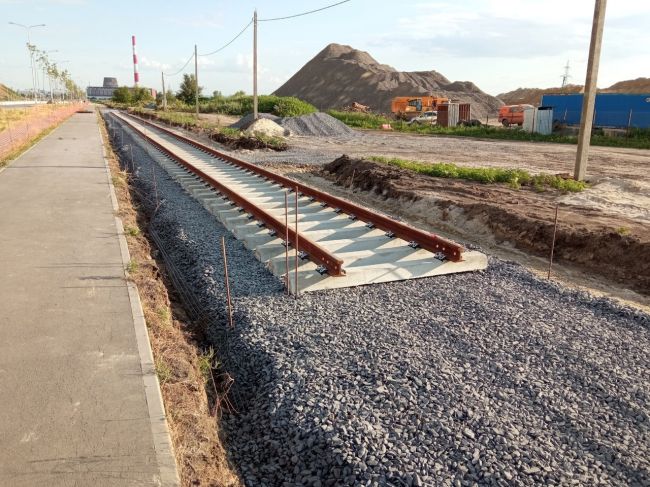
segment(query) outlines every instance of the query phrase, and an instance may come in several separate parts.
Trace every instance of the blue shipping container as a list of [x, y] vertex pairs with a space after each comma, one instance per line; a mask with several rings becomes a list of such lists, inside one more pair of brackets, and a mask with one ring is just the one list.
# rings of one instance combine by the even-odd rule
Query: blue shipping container
[[[604, 93], [596, 95], [594, 122], [594, 126], [603, 127], [612, 127], [625, 128], [629, 126], [640, 128], [650, 128], [650, 94], [632, 94]], [[571, 125], [579, 125], [582, 107], [583, 94], [546, 94], [542, 96], [541, 106], [553, 107], [554, 113], [554, 120]]]

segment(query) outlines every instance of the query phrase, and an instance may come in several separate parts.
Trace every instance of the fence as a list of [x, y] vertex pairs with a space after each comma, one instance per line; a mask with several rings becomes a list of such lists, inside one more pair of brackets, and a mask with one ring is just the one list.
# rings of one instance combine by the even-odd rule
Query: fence
[[[593, 125], [597, 127], [630, 128], [650, 128], [650, 111], [632, 110], [622, 111], [602, 111], [595, 110], [594, 114]], [[581, 111], [564, 109], [565, 110], [554, 110], [554, 120], [570, 125], [580, 125]]]
[[62, 105], [42, 105], [12, 109], [0, 109], [0, 160], [27, 142], [40, 134], [45, 130], [64, 120], [84, 106], [81, 102]]

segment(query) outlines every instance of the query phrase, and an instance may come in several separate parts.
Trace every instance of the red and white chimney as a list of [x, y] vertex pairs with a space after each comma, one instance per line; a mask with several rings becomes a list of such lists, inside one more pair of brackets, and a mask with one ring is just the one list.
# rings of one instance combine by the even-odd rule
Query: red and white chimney
[[132, 37], [133, 63], [134, 69], [134, 86], [137, 87], [139, 82], [139, 78], [138, 65], [136, 50], [136, 39], [134, 35]]

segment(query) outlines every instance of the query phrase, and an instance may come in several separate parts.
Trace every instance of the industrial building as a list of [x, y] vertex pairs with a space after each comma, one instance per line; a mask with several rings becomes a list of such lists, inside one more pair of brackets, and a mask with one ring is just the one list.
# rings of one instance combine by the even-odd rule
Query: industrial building
[[116, 78], [109, 77], [105, 77], [103, 81], [103, 86], [99, 87], [93, 87], [91, 86], [87, 87], [87, 98], [92, 100], [93, 99], [101, 100], [104, 99], [111, 99], [116, 88], [118, 88], [118, 83]]

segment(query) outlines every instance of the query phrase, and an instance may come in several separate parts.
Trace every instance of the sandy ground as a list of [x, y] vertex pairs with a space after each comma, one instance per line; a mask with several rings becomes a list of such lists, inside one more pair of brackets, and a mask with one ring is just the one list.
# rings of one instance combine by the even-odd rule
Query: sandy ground
[[[354, 188], [343, 188], [336, 178], [341, 176], [324, 177], [319, 168], [344, 154], [354, 157], [379, 155], [431, 162], [452, 162], [460, 165], [523, 168], [535, 173], [572, 173], [576, 149], [574, 145], [489, 140], [453, 137], [437, 137], [375, 132], [361, 132], [355, 137], [290, 137], [288, 150], [284, 152], [240, 150], [228, 150], [199, 134], [193, 134], [202, 141], [250, 162], [269, 164], [276, 170], [333, 193], [347, 197], [401, 218], [415, 225], [462, 241], [476, 244], [495, 255], [515, 260], [540, 273], [546, 273], [556, 205], [559, 205], [558, 245], [554, 275], [568, 285], [619, 299], [627, 303], [649, 309], [650, 299], [650, 253], [650, 150], [592, 147], [588, 173], [591, 187], [582, 193], [566, 194], [554, 190], [538, 193], [530, 189], [515, 190], [504, 185], [487, 185], [465, 181], [431, 178], [413, 181], [408, 178], [386, 178], [382, 188], [394, 193], [391, 198], [360, 187], [363, 181], [355, 180]], [[383, 181], [374, 174], [371, 182]], [[417, 196], [417, 201], [412, 200], [409, 191]]]
[[[542, 172], [572, 174], [575, 161], [576, 145], [506, 141], [451, 137], [438, 137], [389, 133], [363, 132], [359, 137], [335, 139], [311, 137], [297, 137], [291, 139], [291, 144], [300, 149], [322, 156], [328, 155], [331, 160], [343, 154], [355, 157], [378, 155], [430, 162], [452, 162], [460, 165], [514, 168], [523, 168], [535, 173]], [[588, 178], [592, 188], [580, 194], [563, 197], [558, 194], [558, 200], [564, 204], [579, 207], [589, 207], [617, 216], [635, 219], [642, 223], [650, 223], [650, 150], [646, 150], [600, 147], [592, 147], [588, 167]], [[273, 159], [277, 160], [282, 156], [278, 155]]]

